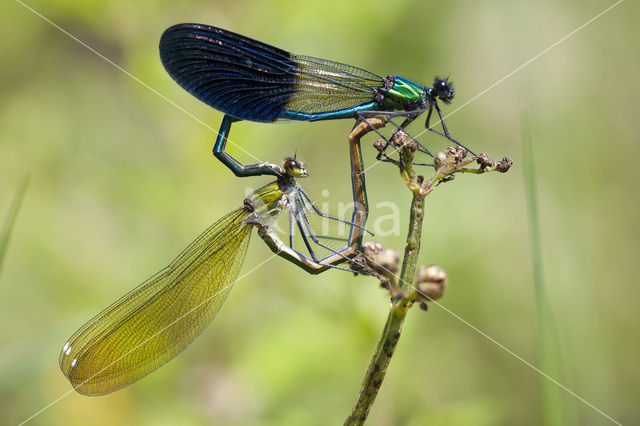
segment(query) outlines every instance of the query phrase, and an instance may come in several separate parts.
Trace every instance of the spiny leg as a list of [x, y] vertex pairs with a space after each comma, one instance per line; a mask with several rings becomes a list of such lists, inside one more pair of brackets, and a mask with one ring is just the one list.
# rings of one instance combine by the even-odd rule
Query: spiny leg
[[318, 263], [320, 262], [312, 248], [308, 240], [308, 235], [306, 230], [303, 221], [308, 225], [304, 212], [301, 205], [296, 198], [294, 206], [290, 206], [291, 215], [290, 213], [290, 219], [292, 216], [300, 232], [304, 243], [311, 257], [314, 262]]
[[[304, 207], [300, 198], [295, 197], [295, 206], [291, 209], [295, 209], [295, 213], [296, 221], [301, 232], [304, 240], [314, 261], [320, 262], [315, 255], [315, 253], [309, 248], [307, 237], [310, 238], [316, 244], [335, 254], [342, 256], [342, 254], [327, 246], [321, 243], [318, 239], [309, 223], [307, 218], [304, 212]], [[348, 260], [346, 257], [343, 259]]]
[[294, 236], [295, 230], [294, 223], [295, 221], [293, 217], [294, 213], [290, 208], [289, 213], [289, 245], [291, 249], [294, 249]]
[[[477, 155], [471, 150], [467, 147], [450, 136], [450, 134], [447, 128], [443, 117], [440, 109], [437, 103], [433, 103], [429, 108], [425, 124], [426, 129], [434, 133], [447, 139], [457, 145], [463, 148], [473, 155]], [[430, 127], [430, 120], [433, 108], [435, 108], [439, 116], [439, 120], [442, 125], [444, 133], [438, 131]]]
[[309, 208], [316, 214], [321, 217], [338, 221], [347, 224], [358, 227], [372, 235], [374, 234], [368, 230], [363, 226], [359, 224], [334, 216], [322, 212], [312, 200], [307, 192], [300, 185], [296, 185], [296, 190], [303, 196], [300, 197], [304, 204], [305, 209], [309, 210]]
[[[305, 213], [306, 205], [305, 199], [295, 194], [294, 197], [294, 205], [290, 206], [290, 217], [293, 217], [300, 231], [303, 240], [311, 257], [313, 262], [325, 265], [332, 268], [353, 272], [352, 270], [338, 266], [335, 264], [328, 264], [318, 259], [308, 240], [310, 238], [314, 243], [346, 261], [350, 260], [340, 250], [336, 250], [321, 242], [311, 226]], [[319, 214], [322, 217], [333, 217], [325, 214], [318, 209]], [[348, 223], [354, 226], [358, 225], [347, 221], [344, 221], [338, 218], [334, 218], [334, 219]], [[314, 204], [309, 200], [306, 200], [312, 205]], [[301, 189], [298, 184], [296, 189]]]
[[399, 150], [393, 145], [390, 142], [376, 127], [371, 124], [367, 118], [371, 118], [379, 115], [383, 115], [388, 122], [391, 116], [396, 116], [399, 113], [395, 113], [386, 111], [358, 111], [357, 114], [357, 118], [367, 125], [369, 131], [374, 131], [381, 139], [385, 141], [385, 145], [380, 152], [376, 158], [379, 161], [387, 161], [382, 158], [382, 154], [390, 145], [399, 155]]
[[[399, 130], [403, 131], [408, 137], [418, 145], [418, 151], [419, 151], [433, 158], [434, 156], [424, 145], [407, 132], [406, 133], [405, 127], [407, 123], [407, 119], [400, 125], [396, 124], [393, 120], [389, 119], [386, 120], [393, 125]], [[420, 165], [416, 163], [412, 164], [418, 165]], [[409, 123], [411, 122], [410, 120]]]
[[309, 250], [309, 252], [315, 262], [337, 269], [353, 272], [353, 270], [341, 267], [335, 264], [329, 264], [317, 259], [314, 252], [310, 249], [307, 237], [311, 239], [317, 245], [333, 253], [333, 255], [341, 257], [345, 261], [351, 260], [343, 254], [340, 250], [335, 250], [321, 242], [309, 223], [303, 209], [304, 209], [300, 199], [296, 198], [296, 207], [297, 211], [296, 216], [300, 220], [297, 220], [303, 239]]
[[[406, 127], [425, 111], [425, 109], [415, 111], [405, 112], [373, 111], [363, 111], [358, 113], [360, 119], [369, 124], [365, 116], [376, 115], [383, 115], [386, 122], [390, 123], [398, 129], [404, 131], [410, 139], [416, 143], [418, 147], [418, 151], [423, 153], [433, 158], [434, 156], [427, 147], [415, 138], [405, 130]], [[390, 145], [399, 155], [399, 149], [387, 138], [371, 126], [368, 126], [374, 131], [385, 141], [384, 147], [380, 148], [376, 160], [383, 162], [388, 162], [396, 164], [396, 161], [387, 156], [385, 152]], [[393, 117], [405, 117], [405, 119], [401, 125], [399, 125], [392, 120]], [[424, 163], [414, 162], [413, 164], [417, 166], [427, 166], [431, 167], [435, 165], [428, 163]], [[401, 157], [400, 159], [400, 166], [403, 167]]]
[[310, 259], [283, 243], [276, 233], [268, 226], [257, 224], [259, 235], [275, 254], [293, 263], [312, 274], [317, 274], [325, 271], [346, 260], [357, 256], [362, 241], [363, 233], [368, 214], [368, 203], [367, 199], [363, 164], [360, 143], [360, 139], [370, 131], [372, 127], [377, 129], [385, 126], [385, 120], [374, 117], [364, 122], [357, 122], [349, 136], [349, 142], [351, 166], [351, 176], [354, 206], [349, 235], [348, 244], [325, 258], [317, 262]]
[[[337, 251], [322, 243], [314, 232], [307, 219], [304, 213], [305, 207], [303, 204], [304, 200], [296, 196], [294, 198], [294, 204], [289, 206], [290, 246], [284, 246], [276, 234], [267, 227], [263, 227], [259, 229], [259, 234], [273, 250], [272, 244], [275, 244], [278, 250], [274, 250], [278, 255], [291, 261], [309, 272], [315, 273], [312, 271], [319, 266], [325, 268], [332, 268], [350, 272], [354, 272], [353, 270], [336, 265], [337, 262], [330, 264], [325, 263], [317, 257], [309, 241], [309, 239], [319, 246], [331, 252], [342, 259], [341, 261], [348, 261], [350, 257], [346, 257], [341, 251]], [[311, 260], [293, 248], [293, 240], [294, 230], [296, 226], [300, 232], [301, 237], [311, 258]]]

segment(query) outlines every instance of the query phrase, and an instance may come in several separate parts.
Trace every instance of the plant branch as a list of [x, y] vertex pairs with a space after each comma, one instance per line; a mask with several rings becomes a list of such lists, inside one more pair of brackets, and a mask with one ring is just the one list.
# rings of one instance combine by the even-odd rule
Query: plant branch
[[[371, 270], [377, 272], [383, 288], [389, 289], [392, 303], [383, 331], [365, 375], [358, 399], [344, 425], [360, 425], [364, 424], [384, 379], [390, 362], [400, 338], [403, 324], [408, 311], [415, 302], [419, 302], [421, 307], [426, 311], [427, 301], [438, 299], [443, 293], [447, 276], [441, 268], [434, 266], [420, 268], [416, 285], [414, 281], [420, 250], [425, 207], [425, 198], [441, 183], [453, 180], [455, 173], [474, 173], [478, 174], [494, 171], [506, 172], [513, 163], [507, 157], [497, 163], [484, 154], [466, 159], [466, 150], [459, 147], [450, 148], [436, 156], [436, 171], [426, 182], [423, 176], [417, 175], [413, 169], [413, 158], [418, 145], [412, 140], [407, 141], [406, 133], [400, 131], [393, 134], [391, 142], [400, 148], [401, 160], [393, 162], [399, 166], [402, 178], [412, 194], [409, 225], [401, 270], [398, 278], [398, 256], [374, 242], [363, 244], [364, 257]], [[480, 168], [474, 169], [466, 168], [473, 162], [477, 162]], [[385, 145], [378, 142], [373, 146], [380, 147]]]

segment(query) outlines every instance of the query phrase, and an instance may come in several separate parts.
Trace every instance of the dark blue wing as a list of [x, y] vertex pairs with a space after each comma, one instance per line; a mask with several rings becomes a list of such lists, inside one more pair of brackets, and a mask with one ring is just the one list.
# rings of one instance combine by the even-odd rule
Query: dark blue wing
[[240, 119], [264, 122], [270, 122], [287, 117], [290, 112], [315, 115], [348, 108], [373, 100], [377, 89], [384, 84], [381, 77], [362, 69], [322, 59], [294, 55], [286, 51], [269, 45], [222, 29], [200, 24], [179, 24], [166, 30], [160, 41], [160, 57], [167, 71], [182, 87], [207, 104], [225, 113]]

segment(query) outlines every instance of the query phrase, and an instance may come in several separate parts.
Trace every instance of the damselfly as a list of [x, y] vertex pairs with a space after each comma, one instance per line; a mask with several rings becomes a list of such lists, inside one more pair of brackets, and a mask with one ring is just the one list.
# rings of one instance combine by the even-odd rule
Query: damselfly
[[[278, 180], [262, 187], [248, 196], [241, 207], [221, 218], [202, 234], [169, 265], [111, 305], [81, 327], [65, 344], [59, 358], [61, 370], [78, 392], [89, 395], [99, 395], [111, 392], [128, 385], [155, 370], [176, 356], [198, 337], [215, 316], [228, 295], [240, 271], [253, 227], [257, 227], [260, 236], [274, 252], [312, 273], [319, 273], [353, 257], [360, 242], [362, 227], [353, 223], [348, 245], [339, 250], [332, 250], [320, 241], [309, 225], [306, 213], [314, 213], [328, 217], [317, 208], [303, 188], [296, 182], [296, 178], [308, 176], [304, 165], [294, 159], [287, 159], [279, 174]], [[295, 250], [292, 238], [289, 245], [284, 244], [270, 226], [284, 210], [288, 210], [290, 218], [299, 231], [309, 251], [310, 258]], [[322, 259], [318, 259], [311, 247], [312, 242], [329, 250], [330, 254]]]
[[[225, 113], [213, 151], [215, 156], [238, 176], [276, 174], [273, 165], [268, 163], [244, 165], [224, 151], [231, 125], [234, 121], [243, 120], [262, 122], [273, 122], [277, 120], [294, 120], [311, 121], [348, 118], [365, 118], [381, 114], [388, 119], [395, 116], [403, 117], [404, 121], [399, 127], [403, 128], [424, 112], [428, 111], [425, 126], [431, 131], [437, 133], [458, 144], [451, 136], [444, 122], [438, 100], [448, 105], [454, 97], [454, 89], [448, 79], [435, 78], [432, 87], [425, 87], [399, 76], [383, 77], [357, 67], [322, 59], [298, 55], [250, 38], [222, 29], [201, 24], [186, 24], [174, 25], [165, 31], [160, 40], [160, 56], [165, 69], [182, 87], [207, 104]], [[444, 134], [432, 129], [429, 123], [434, 109], [438, 113]], [[421, 150], [430, 153], [422, 145]]]

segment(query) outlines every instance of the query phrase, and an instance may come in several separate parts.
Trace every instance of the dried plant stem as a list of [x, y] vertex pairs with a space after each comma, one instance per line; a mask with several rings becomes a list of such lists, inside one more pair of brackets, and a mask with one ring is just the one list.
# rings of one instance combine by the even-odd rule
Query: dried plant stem
[[[365, 421], [382, 384], [389, 364], [398, 343], [405, 318], [410, 306], [410, 299], [404, 298], [397, 301], [393, 300], [384, 329], [366, 373], [358, 399], [344, 425], [362, 425]], [[411, 284], [414, 276], [420, 248], [420, 242], [424, 212], [424, 197], [418, 194], [414, 194], [411, 207], [411, 214], [410, 225], [400, 279], [401, 288], [407, 290]]]
[[[405, 318], [413, 299], [406, 297], [398, 299], [393, 299], [384, 329], [366, 373], [358, 399], [344, 425], [362, 425], [365, 421], [386, 375], [387, 369], [398, 343]], [[410, 219], [399, 283], [400, 288], [404, 293], [412, 286], [420, 250], [425, 202], [425, 193], [421, 183], [422, 178], [416, 176], [413, 172], [411, 164], [412, 158], [408, 158], [402, 174], [406, 184], [413, 193], [410, 211]]]
[[[436, 171], [426, 182], [423, 176], [416, 175], [412, 167], [414, 154], [417, 148], [414, 141], [407, 141], [401, 133], [395, 133], [392, 140], [400, 149], [401, 160], [392, 161], [400, 167], [402, 178], [413, 195], [410, 210], [410, 220], [400, 275], [396, 276], [397, 267], [393, 268], [385, 267], [365, 254], [372, 269], [379, 272], [382, 285], [390, 291], [392, 302], [385, 326], [364, 378], [358, 399], [344, 425], [361, 425], [365, 422], [385, 377], [389, 364], [399, 341], [403, 324], [408, 311], [415, 302], [420, 302], [421, 307], [426, 310], [426, 302], [432, 300], [430, 296], [421, 290], [420, 281], [414, 286], [417, 263], [421, 247], [422, 232], [425, 208], [425, 199], [440, 183], [452, 180], [456, 173], [471, 173], [480, 174], [493, 171], [506, 172], [513, 163], [507, 157], [497, 163], [484, 154], [465, 159], [467, 152], [462, 147], [448, 148], [446, 153], [439, 153], [436, 159]], [[474, 170], [466, 167], [476, 161], [480, 167]], [[380, 151], [384, 156], [384, 149]]]

